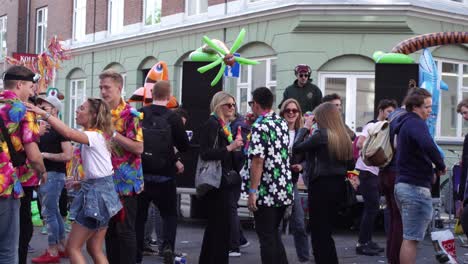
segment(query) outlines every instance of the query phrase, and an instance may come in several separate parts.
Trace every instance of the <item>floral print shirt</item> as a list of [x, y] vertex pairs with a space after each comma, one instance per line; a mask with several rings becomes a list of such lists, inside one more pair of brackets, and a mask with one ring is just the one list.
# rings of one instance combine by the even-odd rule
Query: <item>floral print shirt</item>
[[276, 207], [290, 205], [293, 200], [293, 185], [288, 152], [289, 138], [289, 133], [286, 121], [273, 112], [266, 114], [252, 125], [251, 139], [248, 150], [248, 158], [244, 167], [241, 171], [242, 183], [242, 198], [247, 199], [250, 186], [250, 175], [251, 163], [254, 156], [258, 156], [264, 160], [263, 169], [257, 195], [257, 206]]
[[[13, 146], [18, 153], [25, 150], [23, 144], [37, 142], [39, 138], [39, 127], [36, 122], [35, 114], [27, 111], [24, 105], [14, 92], [6, 90], [0, 94], [0, 116], [3, 120], [5, 125], [8, 129]], [[23, 194], [23, 190], [20, 183], [19, 176], [23, 182], [28, 183], [36, 181], [37, 185], [37, 178], [34, 180], [35, 173], [31, 169], [23, 168], [19, 168], [15, 169], [12, 164], [7, 144], [1, 132], [0, 135], [0, 197], [4, 198], [12, 196], [19, 199]]]
[[[112, 144], [112, 162], [114, 169], [114, 181], [116, 189], [119, 195], [131, 195], [140, 193], [143, 189], [143, 174], [140, 155], [134, 154], [126, 150], [121, 146], [118, 143]], [[115, 109], [112, 110], [112, 120], [114, 127], [118, 133], [128, 138], [138, 142], [143, 142], [143, 136], [140, 122], [141, 116], [139, 112], [121, 99], [119, 106]]]

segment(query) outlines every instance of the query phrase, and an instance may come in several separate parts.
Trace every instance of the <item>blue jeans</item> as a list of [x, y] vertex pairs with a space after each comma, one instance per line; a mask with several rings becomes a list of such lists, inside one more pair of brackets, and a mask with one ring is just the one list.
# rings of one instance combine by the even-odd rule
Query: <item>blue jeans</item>
[[294, 198], [294, 202], [292, 210], [292, 214], [290, 220], [290, 226], [291, 232], [293, 236], [297, 255], [300, 261], [305, 261], [309, 259], [309, 247], [308, 236], [306, 232], [305, 225], [304, 213], [299, 194], [297, 189], [297, 185], [293, 186]]
[[63, 219], [60, 213], [59, 206], [59, 199], [63, 188], [65, 183], [65, 174], [59, 172], [49, 171], [48, 174], [47, 182], [41, 185], [39, 189], [41, 200], [42, 210], [42, 214], [44, 218], [47, 225], [48, 231], [48, 245], [57, 245], [61, 241], [65, 239], [65, 232]]
[[405, 183], [397, 183], [395, 186], [395, 200], [401, 214], [403, 227], [403, 237], [405, 240], [422, 241], [424, 238], [425, 232], [432, 218], [432, 201], [431, 192], [429, 188], [422, 187]]
[[11, 198], [0, 198], [0, 264], [18, 263], [19, 230], [19, 216], [20, 200]]

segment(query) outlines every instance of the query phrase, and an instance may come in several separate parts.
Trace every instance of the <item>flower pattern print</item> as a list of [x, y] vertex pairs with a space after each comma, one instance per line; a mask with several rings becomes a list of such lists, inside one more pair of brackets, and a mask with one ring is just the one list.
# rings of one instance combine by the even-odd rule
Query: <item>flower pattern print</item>
[[250, 186], [250, 172], [252, 157], [258, 156], [264, 159], [263, 172], [258, 189], [257, 205], [261, 206], [272, 207], [290, 205], [293, 200], [293, 193], [292, 188], [293, 186], [291, 172], [288, 168], [290, 168], [288, 150], [289, 137], [288, 128], [286, 122], [276, 114], [271, 112], [266, 114], [257, 122], [252, 125], [251, 140], [248, 151], [248, 158], [241, 172], [242, 182], [242, 198], [247, 199]]
[[[112, 144], [112, 162], [114, 170], [114, 182], [116, 190], [120, 196], [131, 195], [139, 193], [143, 190], [143, 175], [140, 156], [127, 151], [117, 144]], [[112, 120], [115, 130], [122, 135], [137, 142], [143, 142], [143, 137], [141, 125], [140, 123], [142, 115], [128, 104], [122, 100], [117, 108], [112, 110]]]
[[[39, 138], [39, 127], [36, 122], [36, 118], [35, 114], [26, 111], [26, 107], [24, 105], [14, 92], [7, 90], [0, 94], [0, 118], [2, 118], [11, 138], [12, 144], [16, 151], [20, 152], [24, 150], [23, 144], [37, 142]], [[4, 198], [12, 196], [19, 199], [23, 194], [23, 190], [20, 182], [20, 178], [24, 184], [37, 184], [37, 177], [28, 163], [21, 168], [14, 168], [11, 159], [7, 144], [3, 136], [0, 132], [0, 197]]]

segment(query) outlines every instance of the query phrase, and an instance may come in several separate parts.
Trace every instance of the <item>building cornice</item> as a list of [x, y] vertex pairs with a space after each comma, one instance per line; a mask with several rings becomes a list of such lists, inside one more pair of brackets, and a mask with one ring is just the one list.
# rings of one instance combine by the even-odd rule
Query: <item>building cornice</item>
[[345, 16], [402, 16], [423, 18], [465, 26], [468, 26], [468, 16], [408, 4], [388, 5], [354, 5], [332, 4], [301, 4], [288, 4], [262, 10], [254, 10], [246, 12], [227, 15], [197, 22], [185, 23], [179, 26], [165, 28], [161, 27], [153, 31], [148, 31], [125, 35], [120, 38], [92, 43], [84, 43], [82, 46], [72, 47], [72, 53], [76, 55], [93, 51], [98, 51], [108, 49], [111, 47], [121, 47], [134, 45], [157, 39], [164, 39], [189, 34], [200, 33], [223, 28], [228, 27], [242, 26], [247, 24], [271, 20], [291, 17], [312, 15]]

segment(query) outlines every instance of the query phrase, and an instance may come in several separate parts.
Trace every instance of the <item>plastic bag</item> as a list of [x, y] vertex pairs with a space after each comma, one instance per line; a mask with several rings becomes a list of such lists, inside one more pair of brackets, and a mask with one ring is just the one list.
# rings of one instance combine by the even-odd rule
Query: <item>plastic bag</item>
[[456, 264], [458, 263], [456, 259], [456, 252], [455, 241], [453, 233], [449, 230], [443, 230], [441, 231], [437, 231], [431, 232], [431, 237], [437, 252], [436, 258], [439, 258], [441, 252], [442, 253], [443, 252], [447, 255], [449, 260], [446, 262], [441, 262], [443, 263], [447, 263]]

